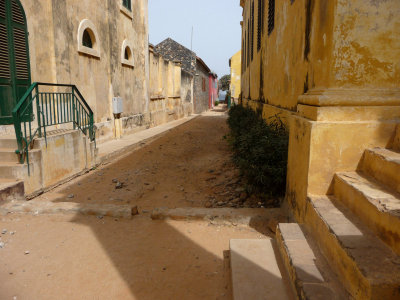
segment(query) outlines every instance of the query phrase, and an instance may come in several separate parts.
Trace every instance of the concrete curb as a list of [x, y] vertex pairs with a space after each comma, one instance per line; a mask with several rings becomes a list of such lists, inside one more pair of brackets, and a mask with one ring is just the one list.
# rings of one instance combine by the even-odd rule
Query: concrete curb
[[138, 214], [136, 206], [123, 205], [85, 204], [69, 202], [56, 202], [30, 201], [11, 201], [0, 206], [0, 214], [4, 215], [12, 213], [41, 214], [39, 215], [54, 214], [69, 214], [84, 215], [105, 216], [119, 218], [131, 219], [133, 215]]
[[172, 209], [164, 208], [157, 208], [152, 211], [151, 216], [152, 220], [167, 220], [165, 219], [189, 221], [190, 220], [205, 220], [217, 224], [242, 225], [246, 225], [257, 228], [263, 227], [267, 229], [268, 228], [273, 231], [271, 227], [275, 227], [280, 222], [285, 222], [287, 218], [279, 208], [272, 208], [268, 209], [260, 208], [244, 208], [240, 209], [226, 208], [176, 208]]

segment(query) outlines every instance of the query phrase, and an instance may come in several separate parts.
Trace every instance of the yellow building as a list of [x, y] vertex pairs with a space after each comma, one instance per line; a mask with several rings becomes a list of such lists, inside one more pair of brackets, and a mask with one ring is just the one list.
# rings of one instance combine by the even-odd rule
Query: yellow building
[[[351, 0], [240, 0], [243, 10], [242, 35], [242, 74], [241, 85], [243, 104], [262, 109], [265, 118], [278, 114], [290, 128], [290, 135], [286, 197], [285, 204], [297, 221], [304, 224], [318, 244], [330, 266], [350, 295], [356, 299], [400, 299], [400, 285], [399, 268], [389, 263], [386, 272], [370, 269], [370, 264], [379, 265], [384, 257], [388, 259], [400, 255], [400, 223], [395, 211], [400, 208], [400, 198], [397, 194], [400, 185], [399, 174], [400, 166], [398, 125], [400, 114], [400, 28], [397, 17], [400, 13], [400, 2], [396, 0], [378, 1]], [[351, 245], [344, 235], [351, 236], [360, 243]], [[375, 233], [369, 241], [366, 237], [369, 231]], [[368, 245], [368, 249], [361, 250], [363, 246]], [[363, 222], [353, 223], [358, 218]]]
[[230, 89], [232, 100], [237, 102], [239, 98], [241, 91], [241, 50], [240, 50], [230, 58], [229, 63], [231, 71], [231, 76]]

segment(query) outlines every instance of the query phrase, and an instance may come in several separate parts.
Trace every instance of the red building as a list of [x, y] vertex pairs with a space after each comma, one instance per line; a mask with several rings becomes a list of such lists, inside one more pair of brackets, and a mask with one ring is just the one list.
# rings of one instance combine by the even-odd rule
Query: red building
[[210, 72], [209, 77], [209, 109], [215, 108], [214, 107], [216, 99], [217, 101], [218, 99], [218, 75], [214, 73]]

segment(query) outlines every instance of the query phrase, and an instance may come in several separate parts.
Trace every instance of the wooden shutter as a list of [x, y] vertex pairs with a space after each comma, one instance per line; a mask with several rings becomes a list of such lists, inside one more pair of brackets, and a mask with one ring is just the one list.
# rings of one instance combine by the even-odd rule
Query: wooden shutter
[[6, 5], [5, 0], [0, 0], [0, 78], [3, 78], [10, 79], [10, 66], [9, 59], [8, 40], [6, 22]]
[[29, 78], [28, 60], [27, 45], [25, 27], [25, 21], [23, 13], [20, 7], [17, 2], [13, 0], [12, 3], [12, 21], [23, 26], [23, 27], [17, 26], [13, 26], [14, 53], [15, 57], [16, 77], [18, 79], [28, 80]]

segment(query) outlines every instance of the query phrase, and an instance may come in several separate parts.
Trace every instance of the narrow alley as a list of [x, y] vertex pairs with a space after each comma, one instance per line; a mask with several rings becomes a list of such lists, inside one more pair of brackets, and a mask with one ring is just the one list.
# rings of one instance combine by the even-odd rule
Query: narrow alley
[[[1, 240], [4, 244], [0, 258], [0, 280], [2, 284], [0, 299], [232, 299], [229, 259], [229, 240], [233, 238], [248, 239], [267, 239], [274, 233], [232, 223], [221, 224], [208, 220], [199, 221], [189, 220], [151, 220], [151, 212], [156, 208], [199, 207], [246, 207], [259, 205], [246, 202], [238, 172], [230, 161], [230, 150], [224, 138], [228, 131], [225, 111], [213, 110], [171, 130], [152, 142], [142, 144], [141, 148], [113, 161], [106, 163], [91, 171], [30, 201], [67, 202], [137, 206], [139, 212], [130, 220], [103, 216], [11, 214], [0, 217]], [[282, 218], [279, 209], [271, 209], [271, 218]]]

